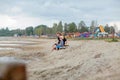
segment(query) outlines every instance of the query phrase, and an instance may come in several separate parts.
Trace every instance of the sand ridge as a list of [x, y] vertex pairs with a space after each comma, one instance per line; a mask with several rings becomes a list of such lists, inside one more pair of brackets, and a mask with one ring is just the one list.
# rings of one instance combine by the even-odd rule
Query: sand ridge
[[[29, 47], [28, 51], [27, 48], [19, 51], [12, 50], [6, 51], [2, 51], [0, 52], [0, 56], [10, 56], [15, 57], [26, 60], [27, 62], [28, 80], [120, 80], [120, 54], [120, 42], [114, 43], [110, 43], [100, 40], [88, 40], [90, 41], [84, 40], [78, 40], [74, 41], [70, 40], [69, 43], [69, 47], [65, 49], [57, 51], [51, 51], [51, 47], [55, 41], [54, 39], [20, 39], [17, 41], [32, 41], [36, 42], [35, 44], [23, 46], [19, 46], [22, 48]], [[13, 41], [17, 39], [12, 39]]]

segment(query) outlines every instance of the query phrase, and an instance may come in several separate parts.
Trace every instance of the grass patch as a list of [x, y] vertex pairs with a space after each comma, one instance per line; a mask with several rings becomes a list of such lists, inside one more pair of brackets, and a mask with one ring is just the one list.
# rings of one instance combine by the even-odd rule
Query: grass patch
[[104, 41], [111, 42], [119, 42], [119, 40], [117, 39], [109, 39]]
[[112, 38], [72, 38], [72, 40], [107, 40]]
[[113, 38], [115, 39], [109, 38], [73, 38], [69, 40], [103, 40], [107, 42], [119, 42], [120, 40], [120, 38]]

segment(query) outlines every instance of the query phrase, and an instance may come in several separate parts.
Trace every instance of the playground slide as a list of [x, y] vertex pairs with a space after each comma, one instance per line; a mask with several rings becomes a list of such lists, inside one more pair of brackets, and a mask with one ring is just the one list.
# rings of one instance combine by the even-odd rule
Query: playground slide
[[99, 27], [101, 32], [105, 32], [104, 28], [102, 28], [104, 27], [100, 25]]
[[100, 31], [98, 27], [95, 32], [96, 33], [98, 33]]

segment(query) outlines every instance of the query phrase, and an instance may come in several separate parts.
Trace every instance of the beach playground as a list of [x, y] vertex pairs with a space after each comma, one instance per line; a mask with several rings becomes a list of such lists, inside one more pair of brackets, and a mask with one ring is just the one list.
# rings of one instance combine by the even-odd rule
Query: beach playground
[[120, 80], [120, 42], [107, 42], [104, 40], [68, 40], [68, 42], [69, 46], [65, 49], [64, 49], [57, 51], [51, 51], [51, 47], [55, 41], [55, 39], [42, 39], [24, 38], [16, 37], [18, 38], [9, 37], [5, 37], [7, 38], [0, 38], [0, 57], [5, 57], [3, 56], [19, 58], [20, 59], [25, 60], [27, 68], [27, 76], [28, 80]]

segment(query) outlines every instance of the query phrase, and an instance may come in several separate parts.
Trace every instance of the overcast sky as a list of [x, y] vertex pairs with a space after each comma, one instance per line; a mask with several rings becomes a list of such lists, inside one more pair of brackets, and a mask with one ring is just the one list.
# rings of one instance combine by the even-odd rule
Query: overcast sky
[[77, 24], [82, 20], [89, 26], [92, 20], [97, 20], [98, 24], [102, 24], [103, 25], [107, 24], [112, 25], [116, 24], [119, 28], [120, 30], [120, 0], [0, 0], [0, 28], [7, 27], [12, 28], [10, 29], [19, 28], [24, 28], [30, 26], [36, 26], [41, 24], [45, 24], [51, 27], [53, 23], [59, 22], [61, 19], [61, 21], [69, 23], [70, 22], [74, 22]]

